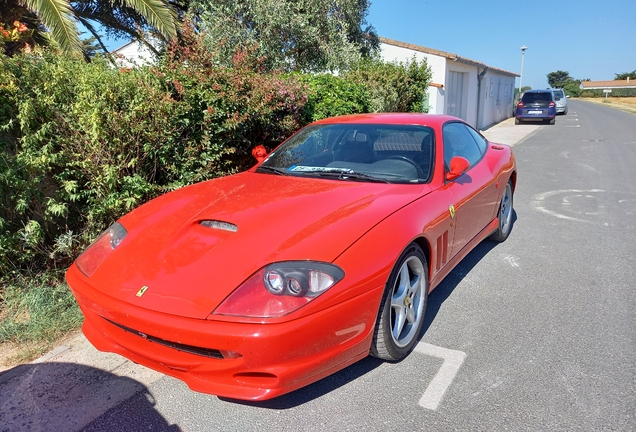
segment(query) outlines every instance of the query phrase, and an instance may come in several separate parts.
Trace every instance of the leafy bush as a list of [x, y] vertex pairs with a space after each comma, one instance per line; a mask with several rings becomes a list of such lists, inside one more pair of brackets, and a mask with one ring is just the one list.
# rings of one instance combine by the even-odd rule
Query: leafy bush
[[419, 62], [414, 56], [411, 60], [404, 62], [385, 62], [378, 58], [363, 59], [353, 68], [345, 74], [344, 78], [360, 84], [368, 89], [372, 112], [424, 112], [424, 96], [430, 82], [432, 74], [425, 60]]
[[258, 61], [247, 52], [237, 52], [232, 67], [214, 68], [214, 53], [203, 52], [194, 41], [186, 47], [174, 47], [159, 68], [115, 69], [103, 60], [86, 63], [80, 59], [60, 56], [45, 52], [38, 55], [0, 56], [0, 174], [0, 280], [11, 269], [35, 270], [66, 267], [99, 232], [123, 214], [149, 199], [187, 184], [235, 172], [251, 165], [250, 149], [258, 143], [272, 148], [302, 125], [307, 90], [297, 79], [274, 73], [259, 74]]
[[305, 108], [306, 122], [316, 121], [324, 118], [342, 115], [358, 113], [365, 113], [370, 111], [370, 102], [368, 92], [363, 84], [354, 82], [341, 77], [328, 74], [322, 74], [318, 75], [305, 75], [301, 77], [302, 81], [309, 85], [308, 99]]

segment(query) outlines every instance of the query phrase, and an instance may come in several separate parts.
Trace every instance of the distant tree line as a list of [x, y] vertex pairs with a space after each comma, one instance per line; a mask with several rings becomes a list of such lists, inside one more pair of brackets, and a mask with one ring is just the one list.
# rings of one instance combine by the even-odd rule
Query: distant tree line
[[[592, 81], [588, 78], [584, 79], [575, 79], [571, 77], [567, 71], [558, 70], [547, 74], [548, 85], [549, 84], [551, 88], [563, 88], [566, 94], [566, 95], [574, 97], [582, 96], [593, 97], [603, 96], [603, 92], [599, 90], [580, 90], [581, 83], [585, 81]], [[631, 72], [619, 73], [615, 73], [615, 80], [636, 79], [636, 70]], [[636, 96], [636, 91], [632, 91], [632, 89], [616, 89], [622, 91], [614, 91], [611, 96]]]

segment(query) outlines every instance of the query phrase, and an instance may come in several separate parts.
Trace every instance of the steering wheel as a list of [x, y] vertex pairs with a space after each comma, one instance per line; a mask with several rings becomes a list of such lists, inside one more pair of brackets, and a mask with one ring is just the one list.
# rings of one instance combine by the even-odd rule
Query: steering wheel
[[417, 173], [418, 177], [423, 179], [427, 177], [426, 176], [421, 167], [421, 166], [411, 159], [405, 156], [399, 155], [394, 155], [387, 158], [388, 159], [393, 159], [406, 161], [416, 168]]

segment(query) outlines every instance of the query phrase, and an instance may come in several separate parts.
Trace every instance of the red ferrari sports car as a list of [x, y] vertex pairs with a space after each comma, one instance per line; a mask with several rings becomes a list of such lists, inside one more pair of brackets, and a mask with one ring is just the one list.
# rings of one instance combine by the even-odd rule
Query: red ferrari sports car
[[118, 353], [135, 362], [182, 380], [193, 390], [242, 400], [262, 400], [278, 396], [319, 380], [371, 354], [388, 362], [403, 359], [419, 340], [429, 294], [463, 257], [483, 239], [505, 240], [511, 231], [516, 172], [515, 158], [509, 146], [491, 143], [459, 118], [423, 114], [364, 114], [325, 119], [303, 128], [248, 171], [188, 186], [154, 199], [118, 220], [89, 247], [68, 270], [66, 278], [85, 316], [83, 333], [100, 350]]

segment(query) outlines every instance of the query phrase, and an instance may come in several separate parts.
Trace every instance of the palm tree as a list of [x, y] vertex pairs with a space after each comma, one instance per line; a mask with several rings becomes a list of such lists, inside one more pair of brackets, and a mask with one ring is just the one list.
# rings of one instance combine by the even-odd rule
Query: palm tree
[[[57, 43], [64, 52], [82, 52], [82, 43], [78, 35], [77, 23], [81, 23], [96, 39], [103, 49], [107, 52], [97, 28], [103, 29], [109, 34], [143, 39], [143, 31], [151, 28], [162, 38], [168, 40], [176, 36], [179, 23], [174, 5], [168, 4], [168, 0], [0, 0], [0, 26], [7, 28], [13, 25], [25, 24], [29, 31], [24, 40], [30, 37], [34, 43], [42, 43], [44, 33], [48, 33], [49, 38]], [[7, 47], [5, 41], [5, 52]]]

